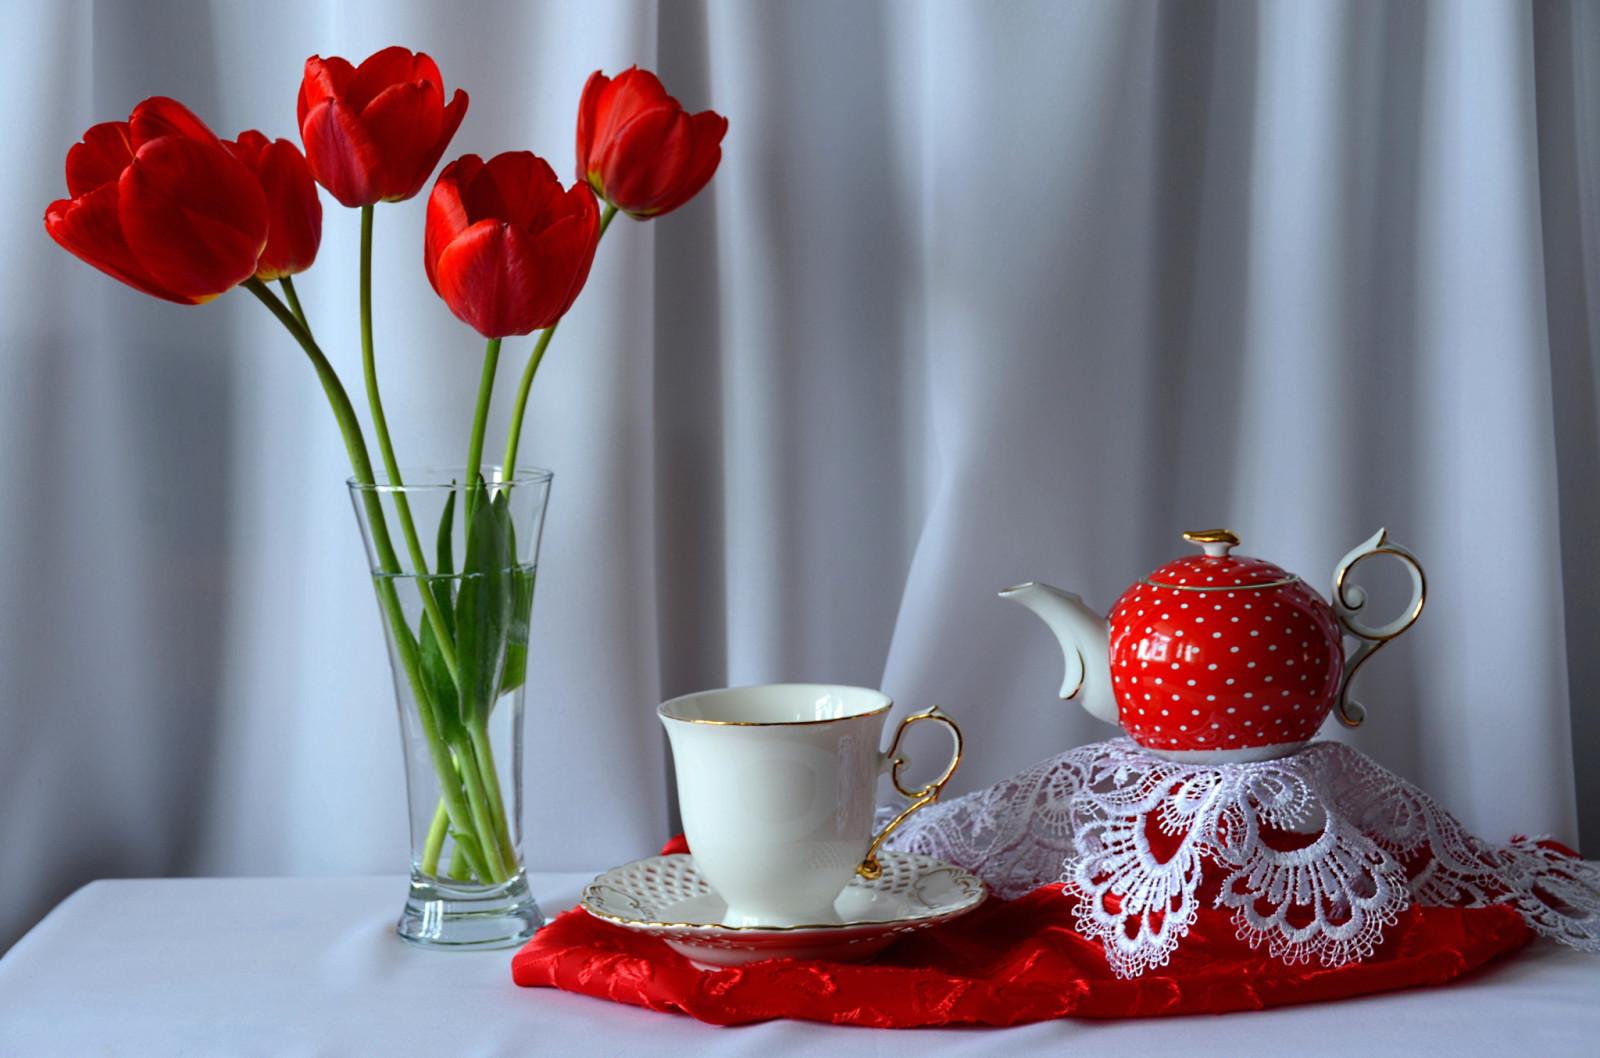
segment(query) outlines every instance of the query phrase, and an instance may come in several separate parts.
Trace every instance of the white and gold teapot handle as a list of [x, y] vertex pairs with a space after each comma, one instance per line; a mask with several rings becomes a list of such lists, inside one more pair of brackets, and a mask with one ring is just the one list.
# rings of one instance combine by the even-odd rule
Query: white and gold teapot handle
[[[1365, 718], [1365, 709], [1350, 697], [1350, 683], [1357, 670], [1381, 647], [1408, 629], [1415, 621], [1423, 609], [1426, 591], [1425, 575], [1415, 556], [1405, 548], [1388, 540], [1385, 529], [1380, 529], [1376, 534], [1344, 556], [1335, 569], [1332, 608], [1339, 623], [1346, 632], [1360, 641], [1346, 659], [1345, 671], [1337, 703], [1339, 719], [1348, 726], [1358, 726]], [[1389, 623], [1374, 627], [1362, 623], [1358, 618], [1368, 600], [1366, 592], [1358, 586], [1346, 583], [1348, 574], [1362, 560], [1376, 554], [1394, 555], [1406, 565], [1412, 580], [1412, 598], [1400, 616]]]

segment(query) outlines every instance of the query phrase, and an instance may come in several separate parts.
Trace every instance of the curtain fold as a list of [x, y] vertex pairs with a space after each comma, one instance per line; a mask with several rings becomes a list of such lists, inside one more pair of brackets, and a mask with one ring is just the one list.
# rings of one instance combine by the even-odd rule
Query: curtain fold
[[[717, 0], [239, 5], [189, 0], [39, 2], [10, 13], [0, 48], [16, 105], [0, 117], [13, 159], [0, 173], [9, 259], [0, 296], [0, 793], [0, 945], [73, 887], [102, 875], [402, 872], [408, 847], [390, 678], [332, 419], [302, 354], [244, 294], [185, 309], [137, 295], [60, 252], [38, 223], [77, 136], [155, 93], [181, 98], [226, 138], [248, 127], [292, 139], [300, 64], [312, 53], [360, 58], [392, 42], [427, 51], [472, 104], [445, 158], [531, 148], [570, 181], [577, 97], [589, 72], [646, 66], [690, 107], [730, 118], [721, 171], [697, 200], [657, 221], [616, 220], [535, 384], [521, 452], [556, 471], [533, 620], [524, 843], [533, 870], [599, 868], [654, 851], [671, 826], [670, 763], [652, 708], [663, 697], [719, 684], [821, 679], [884, 687], [904, 712], [938, 702], [966, 728], [970, 750], [955, 787], [973, 790], [1112, 729], [1054, 697], [1062, 660], [1045, 628], [994, 593], [1021, 580], [1047, 580], [1106, 610], [1134, 579], [1187, 549], [1179, 533], [1220, 523], [1327, 594], [1335, 561], [1382, 525], [1418, 555], [1430, 578], [1422, 620], [1363, 670], [1356, 689], [1371, 718], [1358, 730], [1324, 729], [1427, 789], [1481, 835], [1600, 833], [1600, 671], [1588, 646], [1600, 620], [1600, 563], [1590, 540], [1599, 492], [1600, 17], [1583, 3], [1450, 3], [739, 3]], [[386, 407], [404, 465], [461, 462], [483, 344], [435, 298], [420, 268], [422, 197], [377, 209], [377, 349]], [[359, 394], [356, 216], [328, 199], [320, 261], [297, 284], [318, 336], [353, 395]], [[505, 436], [510, 395], [532, 341], [507, 341], [489, 436]], [[1374, 606], [1399, 605], [1394, 570], [1371, 570]]]

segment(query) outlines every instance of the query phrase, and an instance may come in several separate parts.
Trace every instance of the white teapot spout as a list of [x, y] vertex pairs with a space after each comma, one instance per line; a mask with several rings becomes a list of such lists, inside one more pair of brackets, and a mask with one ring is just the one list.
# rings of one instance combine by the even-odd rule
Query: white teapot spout
[[1023, 605], [1041, 617], [1057, 637], [1064, 655], [1065, 674], [1060, 694], [1063, 699], [1076, 698], [1091, 715], [1113, 725], [1119, 725], [1118, 706], [1113, 690], [1110, 667], [1110, 626], [1108, 621], [1088, 607], [1079, 596], [1040, 583], [1030, 582], [1000, 591], [1000, 597]]

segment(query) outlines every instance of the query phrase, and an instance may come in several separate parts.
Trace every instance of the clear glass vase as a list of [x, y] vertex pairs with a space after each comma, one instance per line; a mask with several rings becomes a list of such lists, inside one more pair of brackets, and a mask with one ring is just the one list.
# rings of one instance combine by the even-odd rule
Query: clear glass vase
[[406, 766], [412, 855], [410, 892], [397, 927], [402, 938], [424, 947], [462, 949], [514, 946], [527, 939], [545, 921], [526, 883], [521, 851], [521, 766], [529, 623], [539, 546], [552, 474], [522, 467], [507, 481], [496, 467], [485, 467], [471, 488], [461, 467], [401, 469], [404, 485], [348, 483], [367, 549], [391, 659]]

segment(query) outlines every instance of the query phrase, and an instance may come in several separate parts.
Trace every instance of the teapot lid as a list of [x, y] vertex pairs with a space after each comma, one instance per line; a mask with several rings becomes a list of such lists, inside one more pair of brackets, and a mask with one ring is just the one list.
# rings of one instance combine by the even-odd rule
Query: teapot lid
[[1233, 556], [1229, 552], [1240, 544], [1238, 536], [1225, 528], [1183, 533], [1184, 539], [1203, 548], [1204, 554], [1187, 556], [1165, 564], [1143, 579], [1143, 583], [1155, 586], [1201, 591], [1268, 588], [1295, 582], [1299, 577], [1270, 562], [1249, 556]]

